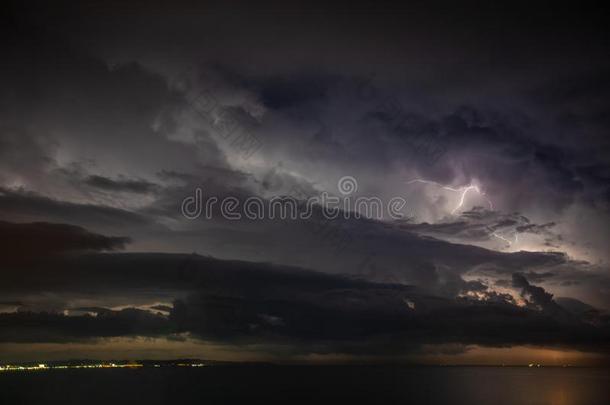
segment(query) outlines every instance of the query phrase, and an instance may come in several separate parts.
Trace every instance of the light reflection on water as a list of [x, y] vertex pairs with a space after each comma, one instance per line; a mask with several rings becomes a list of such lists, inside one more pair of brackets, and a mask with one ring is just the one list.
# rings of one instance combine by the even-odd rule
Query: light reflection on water
[[577, 368], [537, 368], [507, 367], [474, 367], [472, 368], [459, 368], [448, 371], [447, 376], [450, 391], [461, 396], [462, 400], [457, 399], [452, 403], [463, 404], [538, 404], [561, 405], [589, 405], [610, 403], [610, 369]]

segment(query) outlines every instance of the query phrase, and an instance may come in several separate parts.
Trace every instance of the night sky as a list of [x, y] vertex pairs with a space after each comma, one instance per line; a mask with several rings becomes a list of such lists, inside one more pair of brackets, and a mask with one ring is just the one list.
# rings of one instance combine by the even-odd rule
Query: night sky
[[[244, 3], [110, 2], [8, 2], [0, 40], [0, 361], [82, 358], [200, 358], [289, 362], [398, 361], [421, 363], [601, 364], [610, 362], [610, 38], [604, 13], [597, 6], [522, 3], [507, 7], [488, 2], [447, 6], [430, 2], [317, 4], [313, 2]], [[404, 198], [401, 218], [344, 216], [328, 221], [318, 206], [309, 219], [227, 219], [216, 209], [196, 219], [185, 218], [181, 209], [184, 199], [201, 190], [204, 197], [269, 200], [290, 195], [301, 201], [324, 193], [345, 198], [337, 183], [348, 177], [357, 182], [349, 197]]]

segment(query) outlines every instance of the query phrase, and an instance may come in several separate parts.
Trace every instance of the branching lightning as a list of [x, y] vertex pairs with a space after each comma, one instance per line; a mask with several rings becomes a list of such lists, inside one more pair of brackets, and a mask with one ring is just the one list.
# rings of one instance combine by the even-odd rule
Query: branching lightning
[[495, 237], [508, 243], [509, 246], [512, 246], [513, 244], [518, 242], [518, 234], [516, 231], [514, 234], [514, 241], [512, 241], [499, 234], [495, 231], [490, 234]]
[[[473, 184], [466, 186], [455, 188], [432, 181], [421, 179], [415, 179], [408, 182], [406, 184], [420, 183], [433, 185], [448, 191], [460, 193], [459, 203], [452, 209], [451, 214], [455, 215], [458, 210], [463, 207], [466, 196], [470, 191], [474, 191], [484, 198], [489, 205], [489, 209], [493, 211], [493, 204], [484, 192], [477, 186]], [[517, 232], [514, 233], [514, 240], [511, 240], [501, 235], [494, 230], [491, 235], [505, 242], [510, 246], [518, 242]]]
[[472, 184], [458, 188], [455, 188], [440, 184], [436, 182], [420, 179], [415, 179], [408, 182], [406, 184], [420, 183], [427, 184], [431, 184], [441, 188], [449, 191], [461, 193], [459, 202], [450, 213], [453, 215], [463, 206], [466, 196], [470, 191], [474, 191], [486, 199], [486, 200], [489, 205], [489, 209], [493, 211], [493, 205], [491, 201], [484, 192], [482, 192], [478, 186]]

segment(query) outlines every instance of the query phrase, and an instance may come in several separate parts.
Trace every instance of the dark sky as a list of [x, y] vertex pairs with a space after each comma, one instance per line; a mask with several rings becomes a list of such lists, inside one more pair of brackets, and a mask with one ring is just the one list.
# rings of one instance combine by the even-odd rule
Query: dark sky
[[[594, 4], [514, 3], [510, 6], [470, 2], [450, 6], [428, 2], [379, 3], [247, 2], [135, 2], [9, 2], [1, 40], [0, 91], [0, 233], [2, 240], [0, 299], [0, 360], [55, 358], [71, 351], [85, 357], [203, 357], [297, 361], [381, 359], [503, 362], [524, 353], [551, 361], [608, 361], [610, 293], [610, 70], [609, 33], [602, 8]], [[358, 183], [351, 197], [404, 198], [403, 218], [344, 218], [324, 220], [319, 209], [307, 220], [224, 218], [219, 212], [190, 221], [182, 215], [180, 204], [200, 187], [205, 197], [270, 200], [281, 195], [303, 199], [327, 193], [342, 196], [337, 183], [348, 175]]]

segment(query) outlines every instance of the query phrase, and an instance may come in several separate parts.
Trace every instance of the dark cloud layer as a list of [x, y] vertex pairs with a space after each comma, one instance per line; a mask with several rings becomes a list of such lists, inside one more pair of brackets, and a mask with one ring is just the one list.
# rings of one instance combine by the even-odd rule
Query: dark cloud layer
[[31, 192], [24, 192], [20, 190], [0, 190], [0, 196], [1, 218], [6, 219], [19, 219], [24, 221], [45, 219], [54, 222], [67, 222], [74, 223], [91, 228], [100, 228], [109, 229], [143, 227], [150, 225], [150, 219], [136, 213], [118, 208], [102, 205], [83, 203], [76, 203], [54, 199]]
[[[192, 255], [124, 255], [85, 256], [75, 262], [62, 262], [60, 267], [45, 268], [46, 274], [30, 275], [32, 282], [45, 276], [50, 279], [40, 284], [51, 290], [86, 291], [89, 284], [99, 294], [125, 289], [133, 291], [155, 285], [158, 289], [181, 290], [184, 294], [162, 310], [169, 310], [169, 316], [138, 309], [71, 308], [96, 314], [84, 316], [26, 312], [0, 315], [0, 339], [5, 342], [67, 342], [116, 336], [165, 336], [185, 333], [211, 341], [290, 345], [297, 351], [325, 353], [341, 351], [359, 354], [408, 353], [418, 350], [425, 344], [478, 344], [496, 346], [527, 344], [560, 346], [607, 352], [608, 319], [600, 315], [581, 317], [565, 310], [540, 288], [532, 285], [520, 274], [512, 275], [515, 284], [535, 307], [520, 307], [508, 300], [484, 301], [439, 298], [423, 294], [418, 288], [395, 284], [382, 284], [261, 263], [229, 262]], [[97, 264], [97, 270], [91, 269], [90, 264]]]
[[125, 237], [108, 237], [103, 235], [92, 233], [80, 227], [62, 224], [44, 223], [45, 222], [19, 224], [0, 221], [0, 232], [3, 236], [2, 241], [3, 260], [4, 266], [22, 262], [28, 263], [34, 260], [48, 259], [53, 256], [69, 253], [80, 253], [90, 251], [110, 251], [123, 249], [130, 239]]
[[90, 186], [112, 191], [139, 193], [150, 193], [155, 191], [158, 187], [158, 185], [144, 180], [130, 179], [112, 179], [97, 175], [93, 175], [85, 178], [85, 183]]

